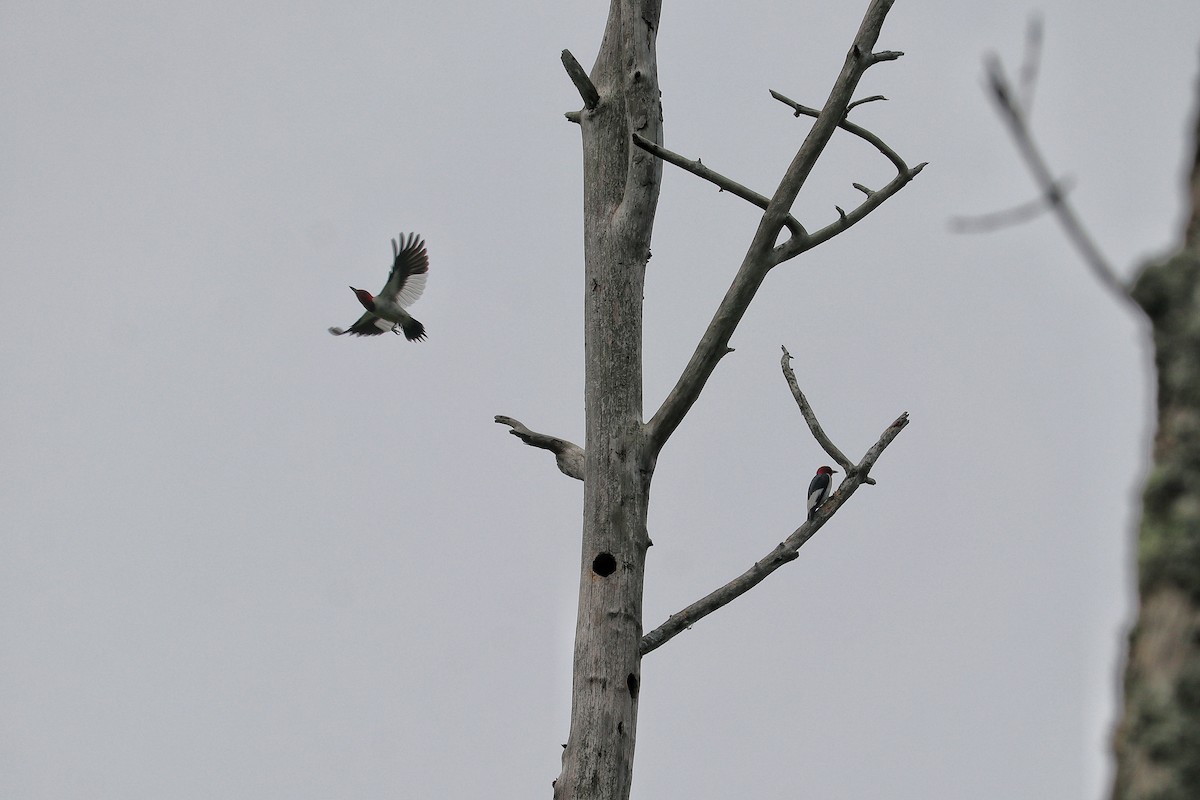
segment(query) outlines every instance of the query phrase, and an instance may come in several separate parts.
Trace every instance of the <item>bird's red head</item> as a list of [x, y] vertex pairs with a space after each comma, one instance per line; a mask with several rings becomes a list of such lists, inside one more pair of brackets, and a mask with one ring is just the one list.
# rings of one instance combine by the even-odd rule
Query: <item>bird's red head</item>
[[816, 475], [830, 475], [838, 471], [828, 466], [822, 466], [818, 468]]
[[372, 294], [365, 290], [356, 288], [352, 286], [350, 287], [355, 294], [360, 303], [369, 311], [374, 311], [374, 298]]

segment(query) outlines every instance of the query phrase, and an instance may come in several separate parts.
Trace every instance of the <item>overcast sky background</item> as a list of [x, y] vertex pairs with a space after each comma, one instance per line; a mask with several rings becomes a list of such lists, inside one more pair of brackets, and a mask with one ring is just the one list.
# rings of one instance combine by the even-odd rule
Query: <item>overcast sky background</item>
[[[606, 3], [81, 3], [11, 0], [0, 5], [0, 354], [6, 390], [0, 393], [0, 797], [19, 799], [548, 797], [567, 732], [582, 488], [492, 420], [497, 413], [581, 443], [583, 434], [580, 132], [561, 116], [580, 102], [558, 59], [564, 47], [590, 66], [603, 31]], [[1103, 248], [1125, 274], [1179, 242], [1185, 151], [1196, 114], [1200, 6], [1195, 0], [1048, 2], [1027, 6], [933, 0], [896, 3], [878, 45], [907, 55], [869, 70], [857, 94], [888, 96], [853, 113], [910, 161], [931, 166], [857, 228], [771, 273], [700, 401], [660, 457], [651, 500], [646, 629], [746, 569], [802, 522], [805, 483], [826, 457], [804, 427], [778, 368], [782, 343], [827, 432], [856, 459], [902, 410], [913, 417], [863, 488], [785, 570], [645, 659], [633, 797], [1091, 799], [1104, 794], [1122, 644], [1131, 612], [1130, 534], [1151, 431], [1152, 384], [1140, 327], [1092, 280], [1049, 219], [982, 238], [949, 234], [947, 218], [1021, 203], [1033, 190], [981, 88], [981, 56], [994, 49], [1016, 64], [1029, 10], [1042, 9], [1047, 38], [1033, 121], [1055, 170], [1078, 180], [1072, 197]], [[816, 107], [823, 103], [867, 3], [666, 2], [658, 41], [667, 145], [769, 195], [809, 126], [768, 96], [771, 88]], [[759, 217], [748, 204], [667, 166], [646, 289], [646, 415], [672, 386], [733, 275]], [[426, 294], [411, 310], [430, 332], [426, 343], [329, 337], [359, 314], [347, 285], [381, 287], [399, 231], [424, 234], [432, 261]], [[858, 139], [837, 135], [795, 207], [812, 229], [890, 178], [890, 164]]]

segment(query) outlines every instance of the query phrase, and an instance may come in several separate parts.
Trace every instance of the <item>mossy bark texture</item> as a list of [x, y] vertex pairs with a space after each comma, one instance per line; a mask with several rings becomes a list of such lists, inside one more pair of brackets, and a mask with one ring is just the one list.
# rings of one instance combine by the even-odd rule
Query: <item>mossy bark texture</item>
[[1114, 742], [1118, 762], [1112, 800], [1197, 800], [1200, 796], [1200, 129], [1189, 189], [1192, 203], [1183, 247], [1172, 257], [1145, 267], [1131, 294], [1152, 323], [1157, 377], [1157, 426], [1152, 467], [1143, 496], [1143, 513], [1138, 537], [1139, 615], [1131, 633], [1125, 680], [1125, 709]]

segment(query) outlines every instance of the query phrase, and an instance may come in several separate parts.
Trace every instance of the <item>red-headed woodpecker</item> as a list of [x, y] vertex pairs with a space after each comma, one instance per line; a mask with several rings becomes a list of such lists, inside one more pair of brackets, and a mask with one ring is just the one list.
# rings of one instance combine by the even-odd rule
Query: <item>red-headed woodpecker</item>
[[408, 341], [425, 340], [425, 327], [404, 309], [420, 297], [424, 289], [428, 271], [428, 257], [423, 240], [417, 234], [409, 234], [407, 240], [400, 233], [400, 241], [392, 239], [394, 259], [388, 281], [377, 297], [364, 290], [350, 287], [366, 311], [349, 329], [330, 327], [329, 332], [334, 335], [350, 334], [360, 336], [374, 336], [389, 330], [397, 334], [403, 333]]
[[824, 503], [831, 493], [832, 473], [838, 472], [827, 466], [818, 467], [816, 474], [810, 482], [808, 489], [807, 500], [808, 519], [812, 520], [820, 506]]

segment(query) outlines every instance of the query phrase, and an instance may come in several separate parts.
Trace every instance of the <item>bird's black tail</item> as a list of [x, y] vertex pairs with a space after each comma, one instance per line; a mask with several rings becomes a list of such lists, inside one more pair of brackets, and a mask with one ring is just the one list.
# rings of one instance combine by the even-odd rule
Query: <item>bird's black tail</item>
[[426, 335], [423, 324], [411, 317], [409, 317], [400, 323], [404, 334], [408, 341], [421, 341], [425, 339]]

